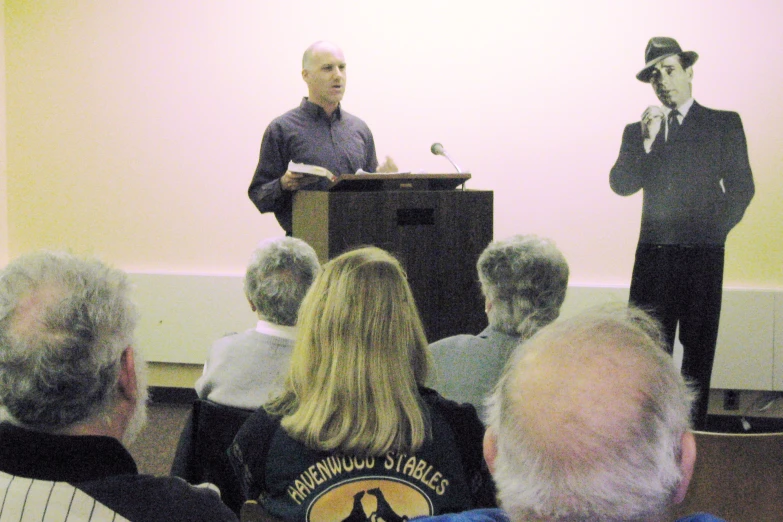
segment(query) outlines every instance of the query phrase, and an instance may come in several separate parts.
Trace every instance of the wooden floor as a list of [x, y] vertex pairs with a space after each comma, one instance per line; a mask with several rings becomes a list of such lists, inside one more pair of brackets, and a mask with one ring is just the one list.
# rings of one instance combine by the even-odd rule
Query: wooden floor
[[[148, 422], [130, 449], [141, 473], [163, 476], [169, 475], [171, 466], [179, 437], [191, 407], [190, 403], [152, 403], [148, 409]], [[741, 392], [737, 409], [725, 409], [723, 391], [713, 390], [710, 400], [710, 423], [721, 428], [710, 431], [743, 432], [778, 431], [783, 432], [783, 395], [766, 392]], [[730, 522], [766, 522], [769, 518], [757, 518], [749, 511], [747, 518], [742, 517], [736, 518]], [[758, 472], [763, 473], [766, 466], [762, 463]], [[783, 505], [779, 511], [783, 514]], [[712, 505], [708, 501], [705, 506]], [[746, 425], [750, 428], [746, 431]]]
[[[191, 406], [187, 404], [154, 403], [149, 406], [147, 423], [130, 450], [139, 468], [140, 472], [160, 476], [168, 475], [178, 440]], [[739, 402], [737, 410], [728, 410], [724, 408], [724, 393], [720, 390], [713, 390], [711, 394], [709, 412], [714, 425], [720, 428], [713, 431], [723, 431], [740, 432], [745, 431], [745, 426], [750, 426], [750, 431], [783, 431], [783, 394], [779, 393], [742, 391], [739, 395]]]

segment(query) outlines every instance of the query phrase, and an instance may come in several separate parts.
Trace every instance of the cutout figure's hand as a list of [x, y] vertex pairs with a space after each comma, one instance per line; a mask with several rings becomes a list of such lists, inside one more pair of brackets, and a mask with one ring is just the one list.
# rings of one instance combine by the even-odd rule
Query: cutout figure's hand
[[656, 106], [649, 106], [644, 112], [641, 119], [642, 133], [644, 139], [654, 141], [658, 133], [661, 129], [664, 118], [664, 113], [660, 107]]

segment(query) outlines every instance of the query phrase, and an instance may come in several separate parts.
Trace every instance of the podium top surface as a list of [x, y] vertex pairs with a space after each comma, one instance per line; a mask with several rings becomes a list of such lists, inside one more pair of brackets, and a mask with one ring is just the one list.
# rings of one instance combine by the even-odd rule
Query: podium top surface
[[387, 191], [402, 190], [406, 191], [415, 190], [451, 190], [463, 184], [472, 177], [470, 173], [453, 174], [413, 174], [409, 173], [399, 174], [367, 173], [369, 174], [344, 174], [337, 177], [328, 190], [333, 192], [346, 191]]

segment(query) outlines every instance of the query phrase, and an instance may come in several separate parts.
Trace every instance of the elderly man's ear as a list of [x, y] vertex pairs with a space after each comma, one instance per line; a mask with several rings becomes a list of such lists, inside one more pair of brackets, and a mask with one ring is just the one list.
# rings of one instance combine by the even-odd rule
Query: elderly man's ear
[[495, 474], [495, 463], [497, 455], [497, 439], [495, 431], [492, 427], [488, 427], [485, 432], [483, 443], [483, 450], [484, 458], [487, 464], [490, 473]]
[[687, 431], [682, 435], [681, 449], [680, 468], [682, 472], [682, 479], [676, 491], [673, 501], [677, 504], [683, 501], [693, 474], [697, 454], [695, 437], [692, 432]]
[[136, 399], [138, 391], [137, 386], [138, 386], [135, 367], [134, 353], [133, 348], [129, 346], [123, 352], [121, 356], [121, 363], [118, 382], [119, 390], [124, 400], [130, 401], [135, 406]]

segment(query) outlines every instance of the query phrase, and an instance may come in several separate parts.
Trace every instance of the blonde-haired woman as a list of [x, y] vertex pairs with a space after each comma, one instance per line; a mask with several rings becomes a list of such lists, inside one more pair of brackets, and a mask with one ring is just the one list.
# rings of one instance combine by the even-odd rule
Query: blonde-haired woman
[[411, 291], [400, 263], [382, 249], [371, 247], [346, 252], [325, 265], [300, 307], [297, 339], [283, 393], [258, 410], [240, 430], [229, 453], [247, 499], [259, 500], [268, 513], [285, 520], [330, 521], [379, 519], [390, 521], [494, 505], [493, 486], [481, 456], [483, 428], [473, 407], [454, 403], [423, 387], [430, 366], [427, 343]]

